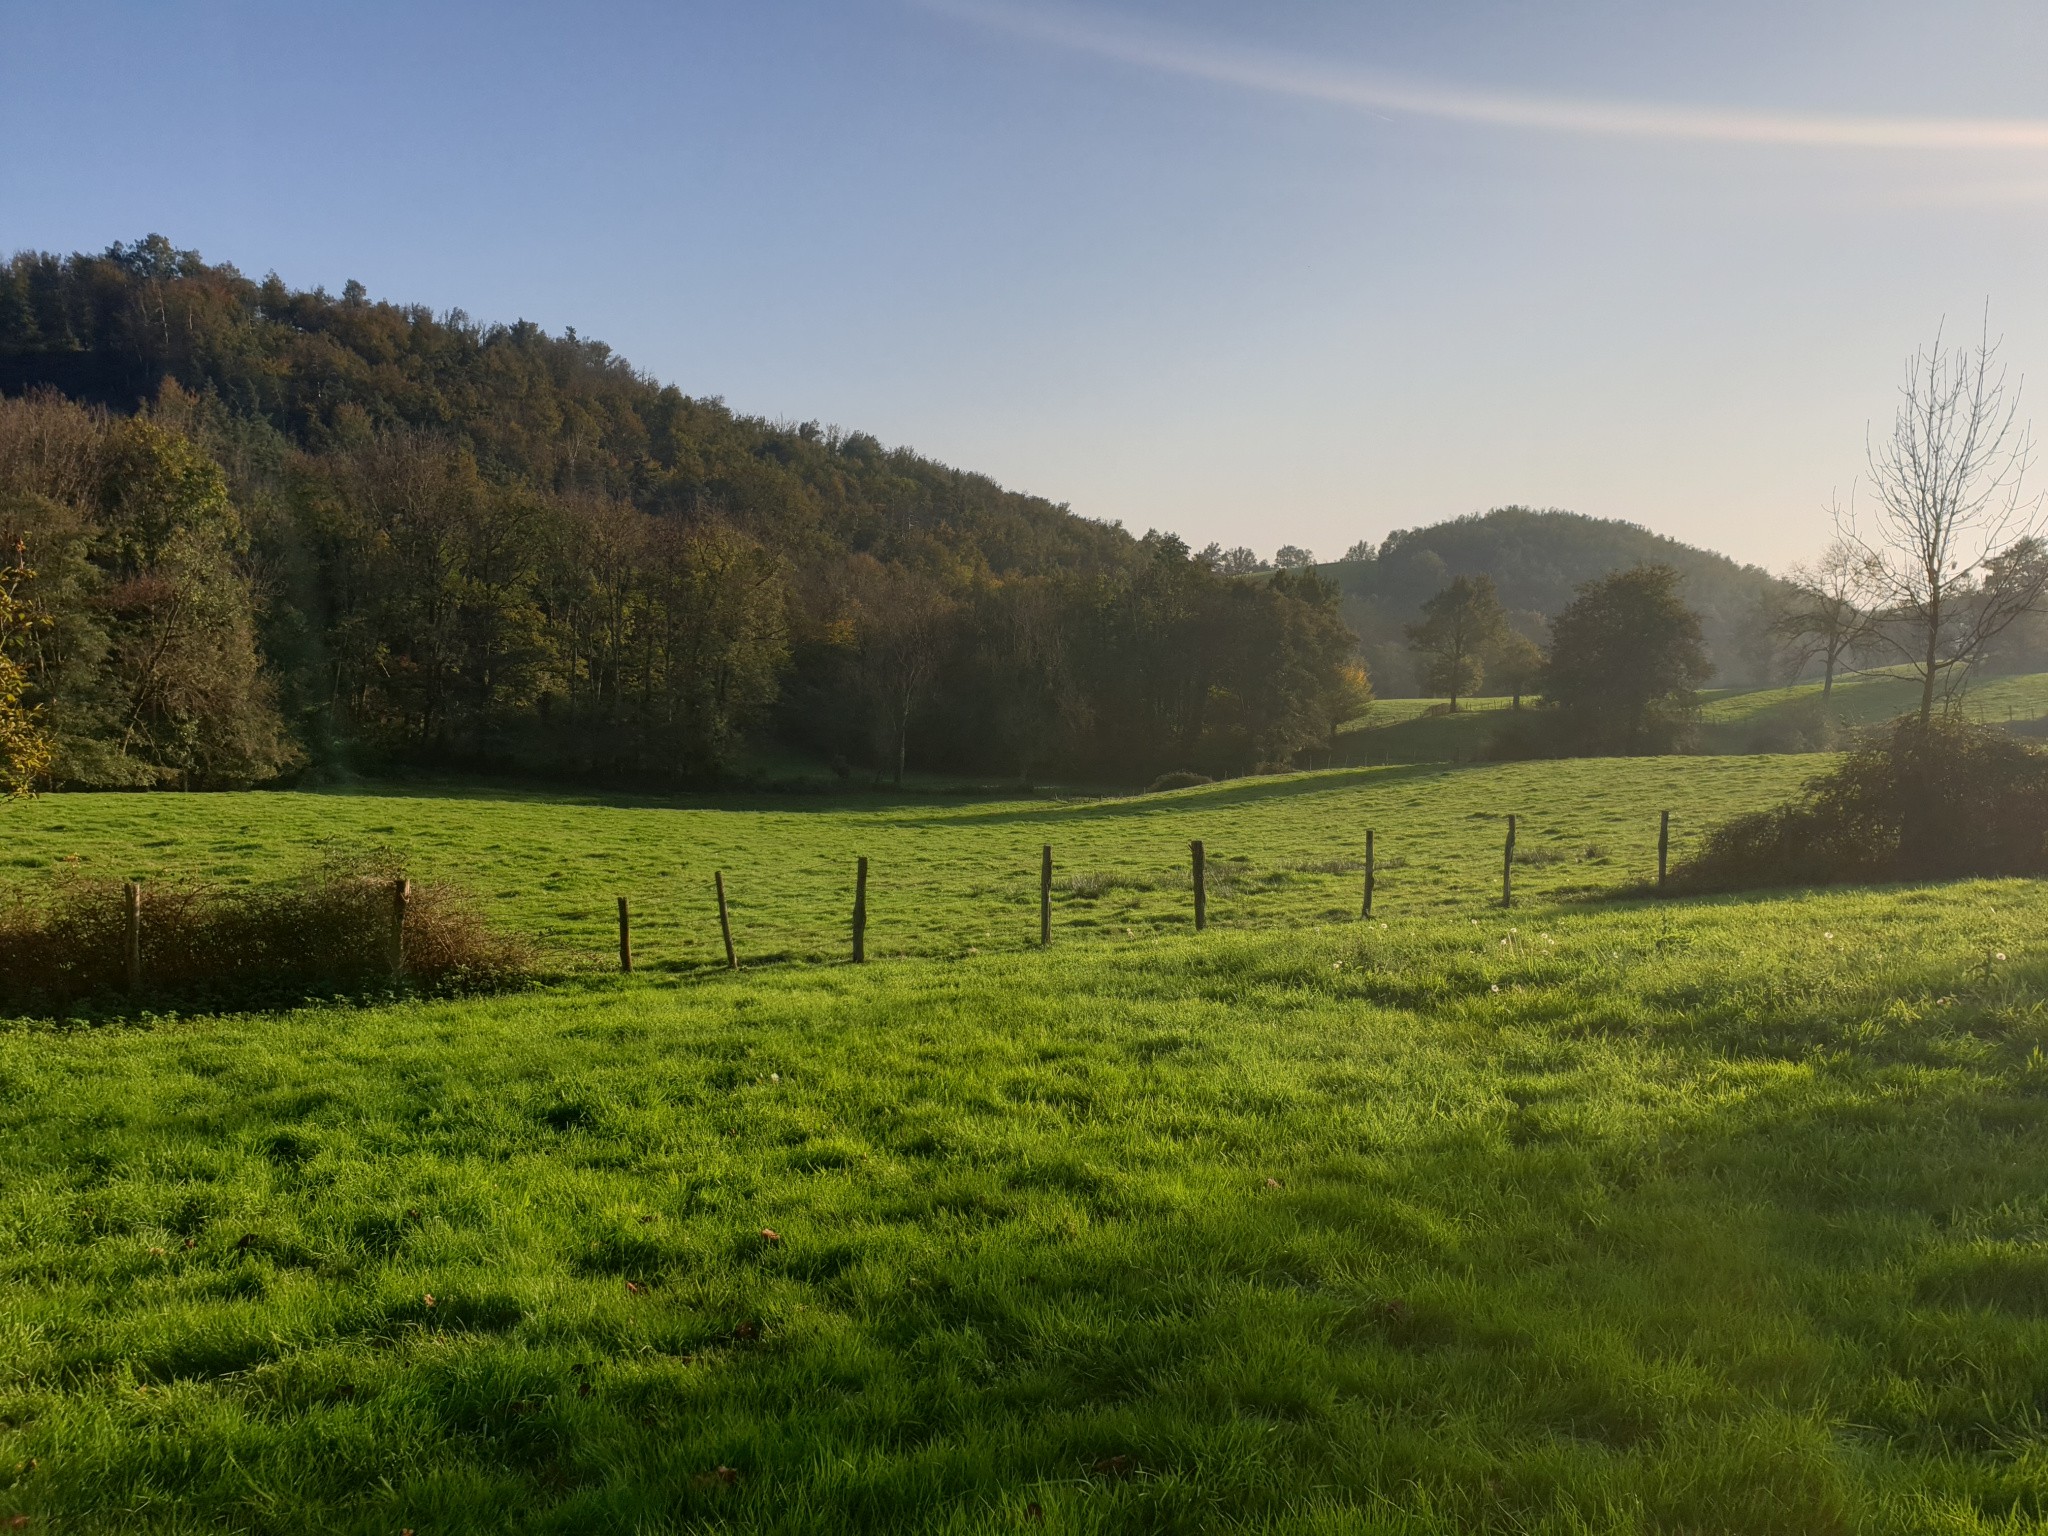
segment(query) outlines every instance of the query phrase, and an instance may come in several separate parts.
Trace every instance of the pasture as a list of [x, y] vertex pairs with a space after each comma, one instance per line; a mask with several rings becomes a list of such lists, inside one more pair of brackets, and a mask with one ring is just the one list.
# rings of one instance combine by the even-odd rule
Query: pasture
[[1020, 948], [1036, 941], [1040, 845], [1055, 847], [1055, 928], [1060, 942], [1116, 940], [1191, 926], [1188, 841], [1204, 839], [1209, 857], [1210, 921], [1219, 928], [1267, 928], [1352, 919], [1359, 912], [1365, 829], [1376, 829], [1379, 915], [1480, 911], [1498, 900], [1505, 815], [1519, 815], [1517, 889], [1530, 901], [1622, 887], [1653, 877], [1659, 811], [1673, 809], [1675, 853], [1717, 819], [1783, 799], [1822, 758], [1751, 757], [1365, 769], [1242, 780], [1159, 795], [1082, 801], [856, 797], [831, 801], [771, 797], [698, 803], [469, 789], [177, 796], [134, 794], [55, 796], [7, 807], [6, 877], [28, 881], [74, 870], [121, 878], [233, 881], [260, 878], [333, 852], [390, 847], [419, 875], [467, 883], [495, 922], [535, 939], [561, 969], [615, 965], [615, 896], [631, 899], [641, 963], [659, 969], [723, 964], [711, 878], [724, 869], [742, 961], [835, 960], [845, 957], [855, 858], [871, 858], [869, 953], [937, 955]]
[[[464, 874], [506, 925], [544, 936], [559, 972], [546, 988], [491, 998], [72, 1027], [18, 1020], [0, 1029], [0, 1515], [39, 1529], [262, 1532], [2021, 1531], [2048, 1519], [2048, 1010], [2047, 893], [2024, 881], [1671, 903], [1574, 899], [1646, 878], [1663, 804], [1684, 829], [1782, 796], [1817, 763], [1782, 757], [1344, 771], [1103, 802], [683, 805], [489, 792], [59, 797], [3, 808], [18, 879], [56, 868], [249, 879], [331, 844], [389, 843], [425, 874]], [[642, 975], [604, 975], [613, 891], [677, 899]], [[733, 871], [758, 967], [720, 972], [701, 890], [714, 866]], [[854, 854], [875, 860], [873, 963], [836, 965]], [[1187, 923], [1186, 839], [1246, 862], [1215, 891], [1210, 933]], [[1056, 947], [1032, 950], [1040, 842], [1063, 852]], [[1500, 814], [1523, 816], [1522, 907], [1497, 909]], [[1353, 856], [1367, 824], [1382, 838], [1378, 919], [1359, 922]]]
[[[1700, 745], [1709, 754], [1811, 751], [1843, 733], [1878, 725], [1918, 708], [1918, 684], [1894, 669], [1880, 668], [1838, 676], [1832, 696], [1823, 701], [1818, 681], [1777, 688], [1707, 690], [1701, 694]], [[1340, 728], [1336, 759], [1348, 763], [1474, 762], [1482, 758], [1512, 701], [1502, 696], [1460, 700], [1457, 715], [1441, 713], [1445, 700], [1393, 699], [1374, 702], [1366, 714]], [[1976, 683], [1963, 699], [1962, 711], [1973, 720], [2004, 725], [2037, 736], [2048, 730], [2048, 673], [1990, 677]]]

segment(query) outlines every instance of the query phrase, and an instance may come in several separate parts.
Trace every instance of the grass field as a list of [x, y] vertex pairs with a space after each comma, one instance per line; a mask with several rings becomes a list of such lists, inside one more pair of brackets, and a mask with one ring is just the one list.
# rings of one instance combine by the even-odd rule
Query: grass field
[[2039, 888], [1994, 885], [1480, 917], [1433, 913], [1298, 933], [1167, 934], [1112, 947], [693, 978], [602, 978], [495, 1000], [0, 1035], [0, 1509], [48, 1530], [312, 1531], [2023, 1531], [2048, 1518], [2048, 1048]]
[[[1876, 670], [1839, 678], [1827, 707], [1837, 722], [1846, 726], [1876, 725], [1918, 708], [1920, 695], [1917, 682], [1892, 670]], [[1989, 723], [2026, 723], [2048, 716], [2048, 673], [1983, 679], [1964, 695], [1963, 708], [1971, 717]], [[1786, 688], [1708, 694], [1701, 715], [1706, 727], [1754, 725], [1800, 708], [1812, 709], [1820, 704], [1820, 688], [1816, 682]]]
[[1210, 918], [1218, 927], [1279, 927], [1350, 918], [1359, 908], [1364, 830], [1377, 832], [1377, 905], [1383, 913], [1479, 912], [1498, 897], [1504, 815], [1519, 813], [1517, 887], [1532, 899], [1623, 886], [1654, 874], [1658, 811], [1671, 808], [1679, 851], [1716, 819], [1778, 801], [1817, 767], [1818, 758], [1755, 757], [1375, 769], [1265, 778], [1116, 800], [983, 802], [771, 799], [704, 805], [485, 791], [52, 796], [4, 808], [6, 876], [30, 882], [68, 869], [115, 878], [250, 880], [333, 851], [387, 845], [406, 855], [416, 876], [469, 883], [497, 923], [539, 940], [557, 966], [615, 964], [615, 895], [631, 899], [641, 959], [653, 968], [722, 964], [711, 875], [724, 868], [743, 959], [837, 959], [845, 954], [855, 857], [871, 858], [869, 950], [876, 954], [951, 954], [1023, 947], [1036, 940], [1039, 846], [1056, 848], [1055, 924], [1064, 941], [1116, 939], [1191, 925], [1187, 842], [1203, 838], [1210, 858]]
[[[35, 1530], [342, 1532], [2021, 1532], [2048, 1522], [2048, 949], [2048, 892], [2027, 881], [1666, 904], [1575, 900], [1649, 875], [1659, 808], [1677, 809], [1680, 846], [1718, 817], [1779, 799], [1822, 761], [1788, 756], [1345, 770], [1108, 801], [668, 803], [485, 791], [56, 797], [0, 807], [12, 873], [257, 878], [328, 848], [382, 843], [473, 884], [505, 927], [541, 936], [559, 974], [548, 987], [494, 998], [82, 1026], [0, 1023], [0, 1516]], [[910, 957], [836, 965], [855, 853], [874, 859], [872, 953]], [[730, 870], [744, 954], [793, 962], [723, 973], [705, 885]], [[605, 976], [618, 890], [634, 896], [650, 971]], [[1210, 933], [1189, 930], [1185, 842], [1202, 836], [1217, 863]], [[1040, 842], [1060, 851], [1057, 946], [1031, 950]], [[1497, 908], [1501, 814], [1522, 816], [1517, 910]], [[1380, 837], [1378, 920], [1356, 919], [1364, 826]]]
[[[1918, 685], [1893, 671], [1879, 670], [1842, 676], [1824, 706], [1817, 681], [1772, 689], [1710, 690], [1702, 694], [1700, 744], [1708, 753], [1812, 751], [1831, 732], [1877, 725], [1918, 707]], [[1366, 714], [1340, 728], [1337, 760], [1348, 763], [1394, 764], [1479, 761], [1512, 700], [1484, 697], [1460, 700], [1458, 714], [1438, 713], [1446, 701], [1423, 699], [1378, 700]], [[1963, 708], [1973, 719], [2041, 731], [2048, 723], [2048, 673], [1983, 679], [1968, 691]]]

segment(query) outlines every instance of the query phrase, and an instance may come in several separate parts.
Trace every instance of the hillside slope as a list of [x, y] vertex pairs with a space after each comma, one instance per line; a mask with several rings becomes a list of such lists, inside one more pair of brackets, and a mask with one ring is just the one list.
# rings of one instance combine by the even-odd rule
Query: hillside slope
[[[1892, 671], [1880, 669], [1838, 677], [1832, 697], [1824, 700], [1818, 681], [1775, 687], [1713, 690], [1703, 695], [1698, 746], [1709, 754], [1808, 753], [1840, 747], [1860, 729], [1881, 724], [1918, 707], [1918, 684]], [[1401, 699], [1382, 701], [1340, 728], [1334, 762], [1355, 765], [1473, 762], [1484, 758], [1494, 733], [1507, 721], [1511, 701], [1503, 696], [1461, 699], [1457, 715], [1446, 713], [1441, 700]], [[1984, 678], [1969, 690], [1959, 706], [1968, 718], [2034, 737], [2048, 735], [2048, 672]]]
[[1422, 603], [1455, 576], [1491, 576], [1520, 630], [1541, 641], [1545, 622], [1569, 602], [1579, 585], [1617, 569], [1648, 563], [1669, 564], [1681, 574], [1685, 600], [1699, 612], [1719, 683], [1732, 686], [1764, 681], [1769, 656], [1757, 648], [1755, 618], [1759, 605], [1777, 582], [1768, 572], [1627, 523], [1564, 511], [1509, 507], [1387, 536], [1371, 559], [1340, 562], [1320, 568], [1341, 587], [1345, 620], [1358, 633], [1380, 695], [1393, 698], [1419, 692], [1402, 630], [1419, 616]]
[[[18, 254], [0, 268], [0, 550], [23, 540], [40, 583], [27, 597], [58, 622], [29, 655], [32, 697], [59, 736], [54, 782], [90, 787], [263, 782], [302, 760], [366, 768], [397, 762], [645, 784], [718, 783], [764, 744], [899, 779], [907, 769], [1073, 775], [1140, 784], [1169, 769], [1227, 774], [1286, 764], [1355, 706], [1359, 681], [1333, 590], [1308, 575], [1239, 580], [1166, 535], [1142, 538], [856, 432], [753, 419], [646, 378], [600, 342], [373, 300], [354, 282], [338, 297], [253, 279], [155, 237], [95, 255]], [[203, 645], [178, 616], [205, 606], [222, 645]], [[154, 659], [175, 630], [169, 668]]]

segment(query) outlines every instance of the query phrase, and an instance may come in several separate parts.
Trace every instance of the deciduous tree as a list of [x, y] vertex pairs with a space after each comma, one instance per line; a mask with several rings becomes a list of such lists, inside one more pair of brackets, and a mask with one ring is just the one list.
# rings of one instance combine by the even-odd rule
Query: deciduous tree
[[18, 653], [33, 631], [45, 622], [28, 601], [24, 590], [35, 574], [26, 564], [25, 547], [17, 542], [12, 563], [0, 570], [0, 787], [17, 796], [29, 793], [38, 779], [46, 773], [54, 757], [53, 745], [41, 724], [39, 707], [24, 700], [29, 678]]
[[1823, 699], [1830, 697], [1837, 672], [1845, 662], [1874, 643], [1880, 627], [1877, 614], [1864, 605], [1867, 558], [1850, 539], [1837, 538], [1815, 561], [1792, 568], [1786, 588], [1769, 610], [1766, 622], [1770, 635], [1784, 647], [1800, 671], [1817, 659], [1823, 666]]
[[1546, 662], [1542, 649], [1532, 640], [1517, 631], [1506, 629], [1494, 644], [1487, 659], [1487, 666], [1497, 686], [1511, 694], [1513, 710], [1521, 710], [1524, 695], [1536, 691], [1540, 686]]
[[1867, 603], [1883, 620], [1878, 632], [1895, 649], [1920, 683], [1919, 721], [1928, 724], [1939, 703], [1957, 698], [1989, 643], [2021, 617], [2039, 607], [2048, 588], [2048, 562], [2037, 555], [2045, 521], [2042, 498], [2025, 490], [2034, 450], [2030, 427], [2019, 417], [2020, 387], [2009, 384], [1986, 321], [1976, 346], [1948, 348], [1939, 337], [1909, 360], [1891, 433], [1867, 450], [1874, 504], [1865, 518], [1852, 511], [1841, 518], [1843, 537], [1856, 552]]
[[1553, 641], [1544, 682], [1545, 697], [1558, 708], [1568, 743], [1577, 750], [1604, 754], [1633, 755], [1669, 751], [1681, 746], [1697, 715], [1696, 689], [1713, 672], [1704, 650], [1698, 616], [1680, 599], [1678, 574], [1667, 566], [1649, 565], [1616, 572], [1580, 587], [1577, 597], [1552, 622]]
[[1423, 619], [1405, 630], [1411, 647], [1422, 660], [1425, 686], [1449, 699], [1451, 712], [1457, 712], [1459, 698], [1476, 692], [1484, 677], [1484, 656], [1498, 645], [1506, 630], [1506, 615], [1490, 576], [1457, 577], [1423, 604]]

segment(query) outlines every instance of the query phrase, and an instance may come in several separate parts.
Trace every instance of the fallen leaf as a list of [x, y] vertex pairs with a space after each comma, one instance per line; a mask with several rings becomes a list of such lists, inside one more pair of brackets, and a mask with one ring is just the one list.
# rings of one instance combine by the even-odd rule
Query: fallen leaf
[[1099, 1475], [1121, 1478], [1128, 1475], [1131, 1465], [1131, 1458], [1125, 1454], [1116, 1454], [1097, 1461], [1092, 1469]]
[[658, 1219], [655, 1215], [649, 1214], [638, 1217], [640, 1224], [651, 1224]]
[[628, 1280], [624, 1282], [625, 1287], [629, 1294], [639, 1295], [644, 1293], [644, 1288], [641, 1284]]
[[9, 1523], [11, 1529], [18, 1530], [26, 1529], [30, 1523], [30, 1517], [26, 1515], [17, 1515], [12, 1517]]
[[760, 1233], [761, 1238], [767, 1243], [771, 1245], [779, 1244], [781, 1240], [780, 1234], [769, 1228], [762, 1228]]
[[432, 1308], [437, 1305], [437, 1301], [435, 1297], [431, 1292], [423, 1293], [423, 1303], [428, 1308]]
[[182, 1248], [188, 1251], [194, 1249], [197, 1245], [197, 1239], [193, 1237], [187, 1237], [182, 1244]]
[[1272, 1177], [1267, 1177], [1265, 1180], [1265, 1187], [1272, 1190], [1278, 1190], [1284, 1187], [1281, 1181]]

